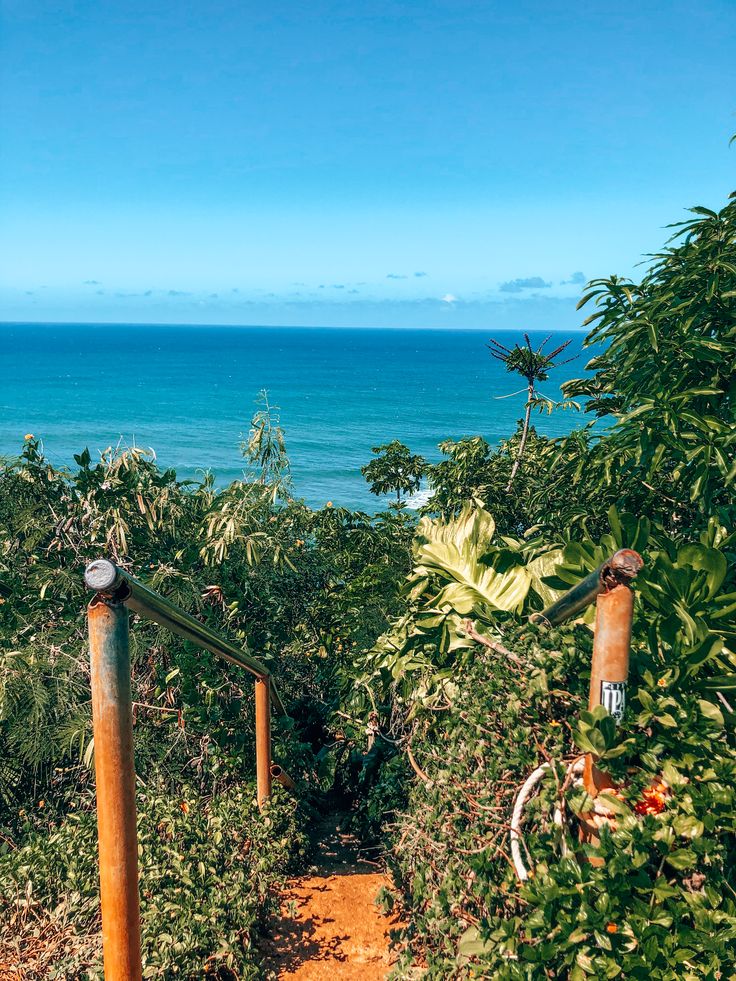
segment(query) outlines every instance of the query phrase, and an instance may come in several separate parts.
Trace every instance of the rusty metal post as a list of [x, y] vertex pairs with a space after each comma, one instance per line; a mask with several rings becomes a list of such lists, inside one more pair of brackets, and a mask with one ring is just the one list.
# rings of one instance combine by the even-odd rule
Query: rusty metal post
[[89, 604], [88, 610], [98, 827], [100, 884], [105, 981], [141, 981], [141, 963], [134, 764], [132, 738], [132, 716], [127, 608], [121, 603], [105, 601], [97, 597]]
[[634, 595], [630, 586], [621, 584], [598, 596], [596, 607], [596, 621], [591, 669], [589, 710], [601, 703], [618, 722], [622, 718], [625, 707], [625, 693], [629, 670], [629, 661], [633, 616]]
[[255, 686], [256, 757], [257, 797], [259, 809], [263, 806], [265, 801], [271, 794], [272, 779], [271, 768], [271, 722], [270, 709], [271, 703], [270, 680], [268, 676], [256, 679]]
[[[620, 584], [598, 596], [596, 603], [596, 621], [591, 669], [589, 697], [589, 710], [602, 704], [617, 722], [621, 720], [625, 709], [633, 615], [634, 593], [628, 585]], [[589, 753], [586, 757], [584, 781], [587, 790], [593, 797], [601, 790], [612, 785], [610, 778], [595, 767], [592, 757]]]

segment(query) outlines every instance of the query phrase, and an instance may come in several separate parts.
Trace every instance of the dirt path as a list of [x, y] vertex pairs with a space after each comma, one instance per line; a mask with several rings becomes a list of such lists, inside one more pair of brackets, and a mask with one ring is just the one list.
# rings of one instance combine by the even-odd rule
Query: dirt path
[[283, 892], [280, 913], [269, 922], [263, 950], [267, 977], [303, 981], [385, 981], [393, 961], [389, 949], [389, 931], [396, 925], [382, 915], [375, 902], [379, 890], [388, 881], [379, 866], [360, 854], [357, 841], [340, 829], [341, 814], [325, 818], [318, 830], [319, 842], [315, 865], [307, 875], [291, 881]]

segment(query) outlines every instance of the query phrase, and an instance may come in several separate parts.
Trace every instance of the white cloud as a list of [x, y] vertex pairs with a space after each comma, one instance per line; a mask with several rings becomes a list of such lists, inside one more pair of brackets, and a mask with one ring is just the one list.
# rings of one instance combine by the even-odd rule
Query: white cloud
[[443, 302], [451, 305], [457, 301], [457, 297], [451, 293], [447, 293], [441, 298]]
[[569, 279], [561, 281], [561, 285], [581, 285], [585, 284], [586, 280], [585, 274], [581, 271], [577, 271], [572, 273]]
[[529, 289], [541, 289], [550, 288], [552, 284], [546, 281], [540, 276], [530, 276], [532, 277], [519, 278], [502, 283], [499, 288], [502, 292], [517, 293]]

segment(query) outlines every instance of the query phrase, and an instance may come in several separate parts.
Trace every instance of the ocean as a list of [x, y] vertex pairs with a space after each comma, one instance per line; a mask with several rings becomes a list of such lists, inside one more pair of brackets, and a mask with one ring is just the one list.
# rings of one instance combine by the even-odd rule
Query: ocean
[[[373, 511], [379, 506], [360, 473], [374, 446], [397, 438], [431, 461], [440, 460], [439, 441], [480, 433], [493, 445], [511, 433], [524, 410], [523, 382], [494, 360], [485, 346], [492, 335], [508, 346], [521, 339], [521, 332], [441, 329], [364, 329], [44, 324], [0, 324], [0, 455], [17, 455], [27, 432], [42, 438], [46, 456], [56, 465], [73, 464], [72, 456], [87, 447], [93, 455], [119, 443], [154, 448], [161, 467], [173, 467], [183, 479], [211, 469], [219, 486], [243, 475], [239, 441], [248, 431], [258, 392], [266, 389], [272, 404], [278, 406], [290, 458], [295, 493], [316, 508], [327, 503]], [[581, 375], [590, 354], [582, 351], [583, 333], [551, 333], [550, 348], [572, 338], [567, 354], [576, 360], [553, 372], [540, 391], [557, 399], [561, 382]], [[539, 432], [560, 436], [584, 421], [580, 413], [561, 411], [532, 417]], [[530, 331], [533, 345], [546, 335]]]

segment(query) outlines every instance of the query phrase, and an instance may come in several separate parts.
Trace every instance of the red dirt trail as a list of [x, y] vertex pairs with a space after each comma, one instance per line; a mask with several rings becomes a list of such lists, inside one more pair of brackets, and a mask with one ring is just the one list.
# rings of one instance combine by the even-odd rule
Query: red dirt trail
[[316, 864], [308, 875], [291, 880], [283, 891], [280, 912], [271, 919], [263, 946], [263, 963], [267, 976], [273, 979], [295, 979], [305, 981], [383, 981], [388, 976], [393, 960], [389, 947], [389, 932], [398, 925], [382, 914], [375, 901], [380, 888], [388, 883], [386, 877], [376, 864], [360, 858], [357, 840], [340, 830], [340, 816], [326, 817], [321, 827]]

